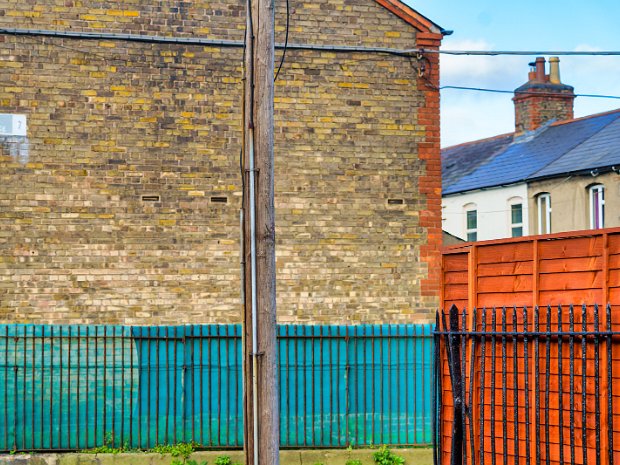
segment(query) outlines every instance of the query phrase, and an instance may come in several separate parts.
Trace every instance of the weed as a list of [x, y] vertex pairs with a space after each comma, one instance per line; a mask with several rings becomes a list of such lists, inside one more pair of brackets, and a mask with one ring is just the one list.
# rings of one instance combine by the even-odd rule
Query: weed
[[158, 453], [162, 455], [169, 454], [171, 454], [174, 446], [169, 444], [157, 444], [149, 450], [149, 452]]
[[[158, 453], [162, 455], [169, 454], [173, 457], [180, 457], [183, 459], [182, 463], [186, 462], [190, 455], [194, 452], [196, 444], [194, 443], [178, 443], [176, 444], [159, 444], [153, 447], [150, 451], [153, 452]], [[174, 463], [171, 465], [175, 465]]]
[[374, 461], [379, 465], [404, 465], [404, 458], [399, 456], [395, 454], [384, 444], [378, 451], [373, 454]]
[[362, 465], [362, 464], [361, 460], [357, 459], [349, 459], [351, 460], [347, 460], [345, 465]]
[[116, 447], [114, 443], [114, 436], [112, 432], [108, 432], [104, 434], [104, 440], [103, 445], [95, 447], [90, 449], [86, 449], [81, 451], [82, 453], [97, 454], [115, 454], [127, 452], [131, 450], [127, 441]]
[[235, 462], [232, 462], [232, 459], [228, 456], [218, 456], [215, 461], [215, 465], [243, 465]]
[[[188, 461], [189, 457], [194, 451], [197, 444], [193, 443], [163, 444], [158, 444], [145, 452], [151, 452], [158, 453], [162, 455], [169, 454], [173, 457], [180, 458], [172, 461], [171, 465], [207, 465], [207, 461], [199, 464], [194, 461]], [[143, 452], [142, 450], [130, 448], [128, 442], [125, 442], [119, 446], [114, 446], [114, 437], [112, 433], [106, 433], [104, 436], [104, 441], [103, 445], [81, 451], [82, 453], [95, 454], [114, 454], [126, 452]]]
[[232, 461], [230, 457], [228, 456], [218, 456], [215, 461], [215, 465], [232, 465]]

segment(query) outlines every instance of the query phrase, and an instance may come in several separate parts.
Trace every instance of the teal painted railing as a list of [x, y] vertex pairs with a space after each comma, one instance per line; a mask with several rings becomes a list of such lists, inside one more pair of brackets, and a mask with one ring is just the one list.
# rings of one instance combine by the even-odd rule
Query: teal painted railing
[[[163, 327], [0, 325], [0, 450], [75, 450], [91, 448], [106, 443], [144, 449], [160, 444], [192, 441], [206, 448], [242, 447], [243, 437], [241, 327], [237, 325], [214, 325]], [[282, 447], [338, 447], [373, 444], [411, 445], [428, 444], [432, 441], [432, 401], [431, 397], [433, 344], [432, 325], [299, 326], [278, 326], [281, 440]]]

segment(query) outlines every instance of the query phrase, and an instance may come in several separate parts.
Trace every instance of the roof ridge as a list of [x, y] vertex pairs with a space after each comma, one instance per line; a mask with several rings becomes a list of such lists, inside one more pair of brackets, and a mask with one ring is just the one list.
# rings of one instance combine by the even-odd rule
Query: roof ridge
[[445, 150], [462, 147], [476, 144], [478, 143], [490, 141], [510, 136], [514, 136], [515, 132], [509, 132], [511, 133], [506, 133], [486, 138], [465, 142], [458, 144], [442, 148], [441, 150], [442, 152]]
[[[556, 158], [550, 161], [545, 165], [536, 171], [525, 178], [526, 182], [530, 180], [536, 179], [537, 174], [545, 169], [552, 164], [556, 162], [593, 138], [610, 125], [617, 120], [613, 119], [604, 125], [597, 131], [593, 133], [588, 137], [582, 140], [567, 150]], [[592, 116], [602, 116], [618, 112], [620, 117], [620, 109], [611, 111]], [[570, 121], [584, 120], [588, 118], [587, 117], [576, 119]], [[555, 124], [550, 125], [555, 127]]]
[[610, 115], [618, 112], [620, 117], [620, 108], [603, 112], [584, 116], [567, 120], [556, 121], [551, 124], [551, 126], [559, 126], [589, 119], [594, 118]]

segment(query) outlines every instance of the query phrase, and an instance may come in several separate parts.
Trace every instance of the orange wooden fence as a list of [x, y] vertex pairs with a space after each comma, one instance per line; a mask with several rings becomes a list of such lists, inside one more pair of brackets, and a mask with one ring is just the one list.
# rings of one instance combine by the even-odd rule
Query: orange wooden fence
[[[438, 321], [437, 352], [438, 401], [441, 405], [437, 439], [439, 464], [448, 465], [454, 463], [507, 465], [560, 464], [564, 463], [605, 465], [620, 464], [620, 388], [620, 299], [620, 227], [606, 230], [576, 232], [472, 243], [449, 247], [443, 249], [441, 300], [444, 311]], [[459, 311], [451, 325], [448, 311], [454, 304]], [[453, 462], [455, 443], [463, 460]], [[463, 444], [453, 442], [461, 429]]]
[[441, 299], [443, 308], [448, 309], [454, 303], [460, 308], [486, 307], [509, 305], [522, 306], [594, 303], [620, 305], [620, 227], [601, 230], [577, 232], [480, 242], [448, 247], [443, 249]]

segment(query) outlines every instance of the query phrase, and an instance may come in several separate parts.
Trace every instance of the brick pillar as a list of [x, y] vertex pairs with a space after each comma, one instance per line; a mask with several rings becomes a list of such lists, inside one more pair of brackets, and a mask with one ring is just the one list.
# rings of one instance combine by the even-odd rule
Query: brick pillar
[[[421, 260], [427, 264], [428, 270], [426, 279], [421, 279], [421, 295], [424, 300], [435, 306], [439, 304], [442, 233], [441, 224], [441, 168], [440, 145], [440, 94], [438, 89], [439, 85], [439, 56], [436, 52], [423, 55], [426, 61], [424, 74], [418, 80], [418, 89], [424, 94], [424, 105], [419, 109], [418, 124], [424, 128], [425, 140], [419, 144], [419, 158], [425, 162], [426, 170], [425, 174], [420, 177], [419, 182], [421, 196], [426, 199], [426, 206], [420, 211], [420, 226], [426, 230], [427, 237], [426, 244], [420, 246]], [[440, 34], [418, 33], [416, 47], [428, 50], [438, 50], [443, 36]]]

